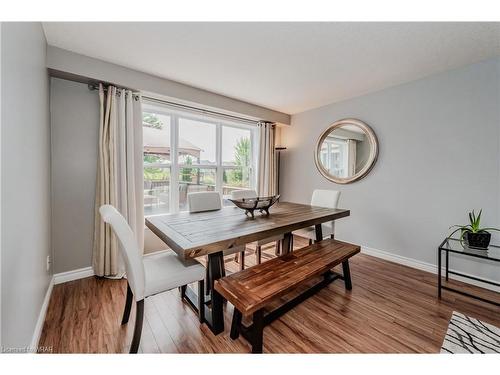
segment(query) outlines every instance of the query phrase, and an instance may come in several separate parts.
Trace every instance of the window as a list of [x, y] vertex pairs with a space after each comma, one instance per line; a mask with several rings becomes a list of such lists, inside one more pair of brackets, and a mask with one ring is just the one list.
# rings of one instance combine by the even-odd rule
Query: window
[[254, 188], [254, 162], [253, 141], [256, 129], [246, 124], [204, 117], [160, 106], [145, 104], [143, 111], [144, 171], [144, 214], [149, 215], [182, 211], [187, 210], [187, 194], [191, 192], [206, 191], [220, 191], [224, 198], [224, 205], [232, 204], [227, 200], [232, 190]]
[[171, 131], [171, 117], [167, 115], [157, 114], [153, 112], [143, 112], [143, 134], [144, 154], [143, 158], [144, 162], [144, 206], [145, 214], [151, 214], [169, 212], [170, 208], [171, 155], [170, 135]]
[[216, 165], [216, 125], [217, 124], [183, 118], [179, 118], [179, 136], [178, 141], [179, 164]]
[[241, 189], [250, 189], [253, 185], [251, 180], [252, 164], [252, 135], [249, 129], [231, 127], [229, 126], [222, 126], [222, 157], [223, 179], [223, 194], [230, 194], [231, 191]]
[[322, 165], [331, 173], [337, 176], [342, 177], [347, 177], [347, 141], [345, 140], [333, 137], [328, 137], [322, 144], [320, 155]]

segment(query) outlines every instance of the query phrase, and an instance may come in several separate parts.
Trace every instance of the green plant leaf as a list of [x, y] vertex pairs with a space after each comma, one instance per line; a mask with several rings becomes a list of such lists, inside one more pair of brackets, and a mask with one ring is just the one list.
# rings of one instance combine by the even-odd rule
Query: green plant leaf
[[465, 227], [465, 225], [453, 225], [448, 228], [451, 229], [455, 227], [459, 227], [460, 228]]
[[[465, 232], [471, 231], [470, 226], [471, 225], [461, 226], [456, 225], [453, 227], [458, 227], [458, 228], [454, 230], [451, 234], [448, 235], [448, 238], [451, 238], [453, 234], [454, 234], [459, 231], [462, 231], [462, 234], [460, 238], [461, 240], [463, 236], [464, 231]], [[450, 228], [451, 230], [451, 227]]]

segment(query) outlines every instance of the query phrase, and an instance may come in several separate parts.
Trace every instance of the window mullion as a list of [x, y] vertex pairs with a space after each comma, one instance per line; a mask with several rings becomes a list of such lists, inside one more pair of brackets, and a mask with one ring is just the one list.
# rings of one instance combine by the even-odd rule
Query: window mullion
[[216, 190], [222, 194], [223, 194], [223, 189], [222, 187], [223, 183], [223, 179], [222, 156], [222, 127], [220, 123], [217, 123], [216, 128], [216, 165], [217, 163], [216, 172]]
[[251, 154], [250, 161], [251, 165], [249, 166], [250, 168], [250, 188], [256, 190], [256, 188], [257, 182], [256, 184], [257, 176], [257, 162], [256, 135], [257, 131], [256, 129], [252, 129], [250, 133], [251, 142], [250, 143]]
[[175, 213], [179, 212], [179, 176], [178, 153], [178, 137], [179, 131], [178, 127], [179, 123], [177, 115], [172, 115], [172, 119], [170, 132], [171, 148], [171, 181], [170, 200], [171, 212]]

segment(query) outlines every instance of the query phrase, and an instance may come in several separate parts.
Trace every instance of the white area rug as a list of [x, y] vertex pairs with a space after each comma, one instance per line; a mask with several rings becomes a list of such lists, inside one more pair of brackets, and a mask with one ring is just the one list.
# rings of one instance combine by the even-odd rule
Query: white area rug
[[448, 353], [455, 354], [464, 353], [468, 354], [477, 353], [500, 353], [500, 328], [494, 326], [454, 311], [448, 326], [448, 329], [441, 348], [441, 353]]

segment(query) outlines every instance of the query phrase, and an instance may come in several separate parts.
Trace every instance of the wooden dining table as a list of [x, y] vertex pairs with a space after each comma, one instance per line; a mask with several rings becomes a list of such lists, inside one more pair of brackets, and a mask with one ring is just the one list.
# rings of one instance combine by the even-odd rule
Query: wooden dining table
[[[210, 297], [205, 299], [205, 321], [215, 335], [224, 332], [223, 299], [213, 288], [213, 282], [225, 275], [223, 255], [235, 247], [277, 235], [283, 235], [282, 246], [282, 255], [292, 251], [292, 231], [311, 226], [315, 226], [316, 240], [321, 241], [323, 237], [321, 224], [341, 218], [349, 216], [351, 212], [346, 209], [328, 208], [288, 202], [279, 202], [271, 207], [269, 216], [256, 214], [254, 218], [246, 216], [243, 210], [236, 207], [226, 207], [219, 210], [194, 213], [185, 212], [152, 216], [146, 218], [146, 226], [161, 239], [182, 259], [194, 258], [208, 256], [207, 271], [207, 288], [210, 292]], [[187, 288], [185, 292], [186, 299], [193, 307], [197, 306], [199, 298], [206, 298], [197, 294], [191, 288]]]

